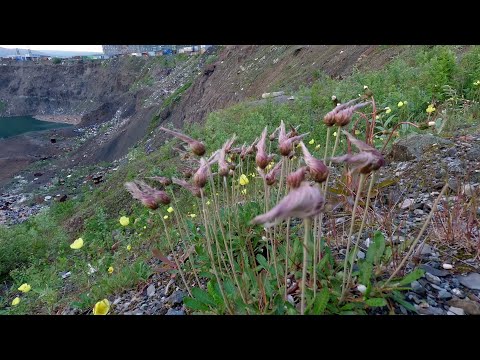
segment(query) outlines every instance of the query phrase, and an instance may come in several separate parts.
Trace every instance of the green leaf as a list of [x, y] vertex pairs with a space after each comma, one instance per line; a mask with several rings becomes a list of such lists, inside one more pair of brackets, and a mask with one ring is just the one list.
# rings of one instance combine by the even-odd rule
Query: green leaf
[[186, 296], [183, 300], [184, 303], [186, 307], [190, 308], [189, 309], [201, 311], [208, 311], [209, 309], [210, 308], [206, 305], [200, 302], [195, 299], [187, 297]]
[[396, 285], [401, 286], [402, 286], [410, 284], [414, 281], [420, 278], [424, 275], [425, 271], [422, 269], [416, 268], [418, 269], [416, 269], [407, 275]]
[[366, 286], [371, 283], [370, 282], [371, 277], [373, 270], [373, 264], [365, 261], [360, 264], [359, 267], [361, 273], [360, 278], [360, 283]]
[[330, 293], [328, 289], [329, 288], [323, 288], [319, 293], [316, 298], [315, 303], [313, 309], [313, 314], [318, 315], [320, 315], [324, 313], [326, 309], [328, 302], [330, 298]]
[[265, 270], [269, 271], [269, 266], [267, 262], [267, 261], [263, 255], [259, 254], [257, 254], [256, 258], [257, 260], [260, 264]]
[[191, 289], [192, 294], [196, 300], [204, 304], [210, 305], [210, 306], [214, 307], [217, 305], [213, 298], [210, 294], [199, 288], [195, 287]]
[[208, 281], [207, 285], [207, 289], [208, 293], [213, 299], [217, 305], [219, 305], [223, 304], [223, 301], [221, 296], [217, 292], [215, 288], [214, 287], [214, 283], [213, 285], [212, 281]]
[[392, 248], [391, 246], [387, 246], [385, 250], [385, 253], [383, 257], [383, 261], [384, 263], [388, 263], [390, 259], [392, 256]]
[[373, 264], [373, 263], [377, 264], [381, 262], [380, 261], [385, 249], [385, 240], [384, 236], [380, 231], [376, 231], [373, 237], [373, 241], [370, 245], [367, 251], [366, 260], [368, 262]]
[[274, 291], [272, 286], [269, 280], [270, 279], [265, 279], [264, 284], [265, 292], [268, 298], [268, 299], [272, 298], [273, 292]]
[[396, 291], [392, 291], [391, 295], [390, 296], [393, 300], [403, 306], [408, 310], [412, 311], [412, 312], [416, 313], [418, 312], [416, 308], [411, 304], [409, 302], [405, 301], [403, 296], [400, 292]]
[[224, 282], [224, 287], [227, 294], [228, 295], [233, 296], [231, 297], [235, 296], [236, 292], [236, 289], [233, 283], [230, 279], [226, 279]]
[[365, 301], [366, 304], [371, 307], [382, 307], [387, 305], [387, 303], [385, 299], [383, 298], [370, 298]]

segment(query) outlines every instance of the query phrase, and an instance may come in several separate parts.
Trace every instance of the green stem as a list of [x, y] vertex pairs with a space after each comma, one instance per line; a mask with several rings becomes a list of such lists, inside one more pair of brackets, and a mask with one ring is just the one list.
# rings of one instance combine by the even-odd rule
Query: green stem
[[[353, 251], [353, 259], [355, 259], [358, 250], [360, 239], [360, 237], [364, 227], [368, 210], [370, 203], [370, 198], [375, 176], [375, 172], [372, 172], [369, 186], [367, 194], [367, 197], [365, 205], [364, 212], [362, 219], [362, 221], [359, 232], [358, 232], [356, 240], [355, 247]], [[352, 261], [348, 275], [346, 286], [348, 288], [351, 278], [353, 270], [353, 264], [354, 262]]]
[[308, 245], [309, 236], [312, 220], [311, 222], [311, 218], [305, 218], [304, 221], [304, 231], [303, 254], [303, 261], [302, 276], [301, 299], [301, 315], [304, 315], [305, 311], [305, 295], [306, 283], [307, 267]]
[[182, 270], [179, 262], [175, 254], [174, 248], [168, 232], [166, 224], [162, 216], [160, 214], [160, 217], [164, 226], [167, 241], [171, 250], [174, 261], [179, 272], [182, 280], [186, 288], [186, 289], [190, 296], [192, 296], [190, 289], [187, 283]]
[[347, 272], [348, 260], [350, 256], [349, 252], [351, 241], [351, 237], [353, 232], [356, 213], [357, 208], [359, 200], [365, 179], [365, 174], [360, 174], [360, 178], [356, 196], [354, 206], [352, 212], [352, 217], [351, 221], [350, 228], [347, 240], [347, 245], [345, 258], [343, 272], [344, 270], [342, 285], [342, 294], [339, 303], [342, 303], [346, 294], [347, 287], [346, 284]]

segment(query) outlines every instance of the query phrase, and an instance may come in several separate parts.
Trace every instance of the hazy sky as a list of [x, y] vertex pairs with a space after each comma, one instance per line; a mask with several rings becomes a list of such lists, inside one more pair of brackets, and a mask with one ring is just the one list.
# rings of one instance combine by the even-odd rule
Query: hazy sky
[[75, 51], [85, 51], [98, 52], [102, 52], [102, 45], [0, 45], [0, 47], [9, 48], [19, 48], [35, 50], [54, 50]]

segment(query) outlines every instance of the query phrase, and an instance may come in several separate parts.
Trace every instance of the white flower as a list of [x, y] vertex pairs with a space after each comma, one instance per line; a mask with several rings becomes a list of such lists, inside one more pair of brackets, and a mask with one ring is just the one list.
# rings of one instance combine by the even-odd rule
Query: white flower
[[361, 284], [359, 284], [358, 286], [357, 284], [357, 289], [360, 293], [364, 294], [365, 293], [367, 289], [365, 285]]

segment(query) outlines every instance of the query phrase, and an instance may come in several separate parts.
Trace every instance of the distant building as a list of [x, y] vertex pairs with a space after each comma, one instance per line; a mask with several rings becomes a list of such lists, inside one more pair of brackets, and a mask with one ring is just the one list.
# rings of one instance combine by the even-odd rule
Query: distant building
[[158, 55], [166, 55], [178, 53], [202, 53], [206, 51], [206, 50], [213, 45], [102, 45], [102, 48], [105, 55], [114, 56], [118, 55], [137, 54], [142, 54], [146, 53], [150, 56]]
[[147, 53], [151, 52], [153, 53], [162, 50], [163, 45], [102, 45], [103, 52], [107, 55], [116, 55], [136, 53]]

